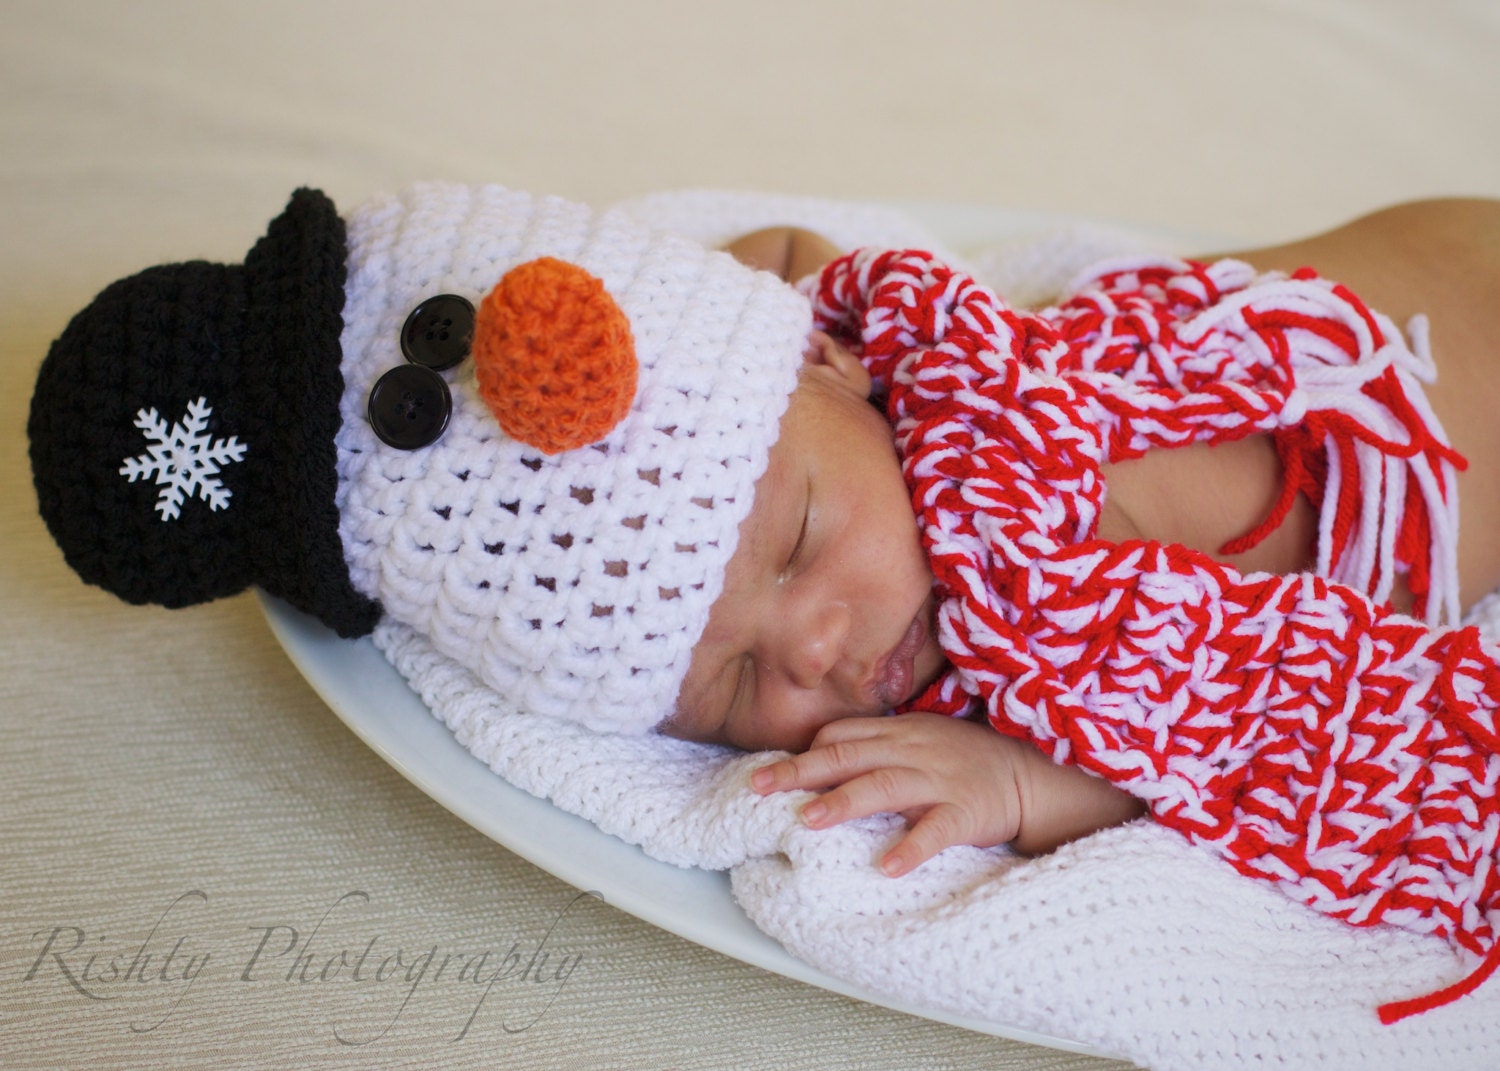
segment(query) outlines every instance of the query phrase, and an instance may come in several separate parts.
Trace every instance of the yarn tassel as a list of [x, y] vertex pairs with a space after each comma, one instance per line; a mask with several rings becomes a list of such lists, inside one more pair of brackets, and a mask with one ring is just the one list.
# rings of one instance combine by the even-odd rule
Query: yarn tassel
[[1459, 981], [1438, 991], [1421, 997], [1387, 1003], [1376, 1008], [1381, 1024], [1389, 1025], [1407, 1018], [1453, 1003], [1477, 989], [1489, 979], [1500, 966], [1500, 942], [1497, 942], [1475, 969]]
[[1456, 544], [1455, 473], [1467, 463], [1448, 443], [1418, 384], [1435, 376], [1424, 317], [1416, 317], [1408, 327], [1409, 346], [1388, 319], [1373, 312], [1346, 289], [1303, 270], [1285, 281], [1264, 283], [1234, 295], [1184, 325], [1178, 340], [1201, 346], [1212, 331], [1253, 341], [1290, 370], [1294, 385], [1281, 412], [1281, 426], [1273, 433], [1284, 471], [1283, 491], [1265, 521], [1250, 532], [1225, 544], [1220, 553], [1239, 554], [1268, 536], [1287, 516], [1300, 492], [1319, 508], [1317, 572], [1370, 593], [1378, 602], [1388, 601], [1398, 577], [1404, 574], [1413, 597], [1413, 613], [1431, 625], [1456, 624], [1460, 615]]

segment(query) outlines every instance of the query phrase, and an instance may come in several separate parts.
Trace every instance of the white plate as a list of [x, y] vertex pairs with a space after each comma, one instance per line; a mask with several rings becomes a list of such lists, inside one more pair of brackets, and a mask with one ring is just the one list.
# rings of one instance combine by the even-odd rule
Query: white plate
[[[510, 785], [467, 752], [429, 711], [368, 639], [347, 641], [276, 599], [262, 596], [262, 605], [273, 632], [303, 676], [356, 735], [423, 792], [483, 834], [575, 888], [598, 892], [608, 903], [662, 929], [749, 964], [864, 1001], [987, 1034], [1094, 1056], [1114, 1056], [1069, 1039], [1034, 1033], [1008, 1024], [954, 1015], [876, 994], [806, 965], [753, 926], [733, 901], [726, 873], [682, 869], [655, 860], [590, 824]], [[973, 247], [1067, 220], [1030, 213], [949, 205], [907, 204], [902, 206], [956, 248]]]

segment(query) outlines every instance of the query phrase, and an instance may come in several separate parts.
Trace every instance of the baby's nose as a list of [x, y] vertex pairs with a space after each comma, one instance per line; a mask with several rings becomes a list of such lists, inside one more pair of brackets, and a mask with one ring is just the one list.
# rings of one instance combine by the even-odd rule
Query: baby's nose
[[838, 602], [820, 602], [807, 605], [792, 619], [785, 622], [783, 636], [783, 659], [787, 676], [798, 688], [813, 689], [821, 686], [842, 659], [852, 619], [848, 606]]

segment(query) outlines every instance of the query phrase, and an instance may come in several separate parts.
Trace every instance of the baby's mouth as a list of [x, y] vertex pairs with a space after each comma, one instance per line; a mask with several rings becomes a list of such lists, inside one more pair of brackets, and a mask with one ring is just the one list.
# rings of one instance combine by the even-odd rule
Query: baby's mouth
[[878, 663], [874, 684], [874, 691], [877, 698], [887, 709], [898, 706], [910, 697], [914, 688], [914, 663], [925, 639], [926, 631], [922, 616], [918, 615], [913, 619], [906, 632], [893, 649]]

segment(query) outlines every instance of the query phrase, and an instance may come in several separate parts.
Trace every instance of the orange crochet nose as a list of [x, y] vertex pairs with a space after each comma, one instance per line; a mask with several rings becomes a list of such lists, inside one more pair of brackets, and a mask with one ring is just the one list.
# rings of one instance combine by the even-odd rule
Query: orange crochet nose
[[507, 435], [553, 455], [599, 441], [625, 417], [636, 392], [638, 368], [629, 322], [599, 279], [567, 262], [548, 257], [527, 262], [511, 269], [482, 301], [476, 315], [473, 355], [479, 392]]

